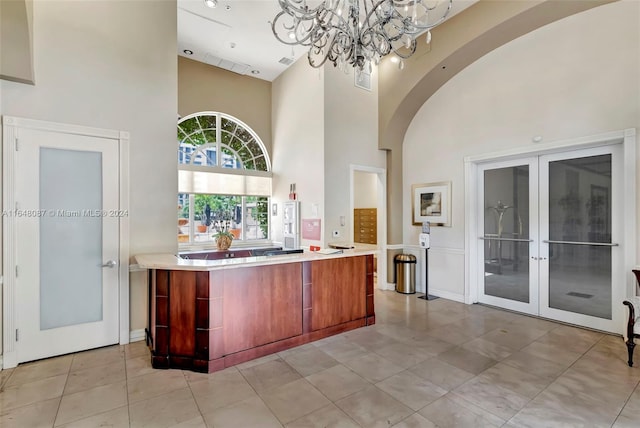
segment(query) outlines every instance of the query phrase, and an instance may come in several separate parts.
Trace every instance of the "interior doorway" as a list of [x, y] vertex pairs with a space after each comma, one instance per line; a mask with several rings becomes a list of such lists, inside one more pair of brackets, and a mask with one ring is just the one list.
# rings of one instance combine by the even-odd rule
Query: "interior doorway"
[[376, 286], [380, 288], [386, 288], [386, 281], [380, 284], [380, 278], [387, 278], [386, 266], [387, 262], [386, 257], [386, 171], [381, 168], [351, 165], [350, 170], [350, 215], [349, 240], [356, 245], [364, 245], [374, 246], [378, 249], [378, 253], [375, 257], [375, 266]]

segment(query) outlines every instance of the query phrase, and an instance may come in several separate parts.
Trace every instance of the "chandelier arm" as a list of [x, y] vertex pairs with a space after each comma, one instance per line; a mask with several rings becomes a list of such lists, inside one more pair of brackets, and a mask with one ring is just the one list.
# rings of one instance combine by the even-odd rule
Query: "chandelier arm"
[[[430, 24], [420, 25], [416, 23], [411, 23], [412, 27], [416, 28], [415, 34], [422, 32], [426, 30], [430, 30], [441, 24], [447, 17], [451, 10], [453, 4], [453, 0], [447, 0], [448, 3], [446, 11], [441, 15], [439, 19]], [[438, 5], [438, 1], [431, 7], [424, 5], [420, 0], [419, 3], [426, 9], [424, 10], [428, 12], [436, 9]]]
[[[309, 63], [315, 68], [319, 68], [329, 61], [343, 69], [347, 63], [361, 69], [370, 62], [378, 63], [381, 58], [393, 52], [400, 58], [406, 59], [415, 53], [417, 44], [415, 37], [422, 32], [432, 29], [444, 21], [451, 10], [453, 0], [438, 0], [432, 5], [424, 4], [422, 0], [322, 0], [316, 7], [310, 8], [306, 0], [278, 0], [280, 10], [271, 24], [272, 31], [278, 40], [286, 45], [301, 45], [309, 48], [307, 55]], [[444, 10], [441, 16], [434, 13], [435, 9]], [[429, 23], [431, 17], [438, 19]]]
[[335, 55], [335, 50], [334, 46], [336, 45], [335, 37], [331, 42], [331, 44], [324, 54], [322, 54], [323, 50], [327, 46], [328, 41], [324, 43], [321, 47], [314, 45], [314, 47], [322, 60], [316, 64], [312, 57], [312, 49], [310, 49], [307, 55], [308, 59], [310, 65], [315, 68], [319, 68], [323, 66], [326, 62], [328, 60], [334, 64], [335, 67], [337, 59]]
[[[317, 11], [324, 8], [322, 1], [316, 8], [311, 9], [306, 5], [306, 1], [300, 0], [278, 0], [279, 4], [281, 8], [286, 14], [304, 19], [311, 19], [315, 16]], [[297, 4], [303, 5], [303, 7], [298, 7]]]
[[414, 54], [416, 50], [417, 44], [415, 40], [412, 40], [411, 46], [408, 48], [404, 47], [405, 50], [408, 50], [408, 53], [402, 53], [404, 52], [398, 49], [393, 49], [394, 54], [403, 59], [406, 59], [410, 57]]
[[371, 28], [369, 28], [362, 34], [361, 41], [364, 46], [368, 47], [381, 57], [385, 56], [391, 52], [391, 43], [389, 39], [383, 33], [376, 31]]
[[[295, 21], [290, 27], [285, 24], [281, 24], [287, 33], [287, 37], [281, 37], [276, 28], [279, 20], [283, 17], [290, 17], [290, 15], [283, 11], [281, 11], [275, 17], [271, 24], [271, 28], [274, 35], [281, 43], [288, 45], [297, 45], [308, 46], [312, 43], [306, 41], [310, 38], [308, 34], [304, 37], [302, 39], [298, 39], [295, 30], [298, 25], [304, 21]], [[293, 31], [296, 36], [296, 39], [290, 39], [289, 34]], [[311, 31], [305, 29], [305, 31]]]

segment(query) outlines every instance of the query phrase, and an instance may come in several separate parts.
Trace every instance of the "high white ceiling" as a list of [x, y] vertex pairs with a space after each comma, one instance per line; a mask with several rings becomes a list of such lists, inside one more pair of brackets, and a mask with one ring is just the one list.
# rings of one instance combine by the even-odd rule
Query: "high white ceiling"
[[[270, 22], [280, 9], [277, 0], [219, 0], [216, 8], [212, 9], [206, 6], [203, 0], [178, 0], [178, 54], [185, 57], [265, 80], [272, 81], [289, 66], [278, 62], [283, 58], [297, 59], [306, 54], [306, 50], [299, 46], [293, 48], [278, 41], [272, 33]], [[455, 0], [449, 18], [472, 4], [478, 0]], [[193, 51], [192, 55], [184, 54], [185, 50]]]

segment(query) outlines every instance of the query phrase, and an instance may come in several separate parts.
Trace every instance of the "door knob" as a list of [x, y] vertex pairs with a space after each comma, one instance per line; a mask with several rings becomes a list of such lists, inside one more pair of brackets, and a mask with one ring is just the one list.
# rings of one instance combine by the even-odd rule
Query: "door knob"
[[117, 263], [114, 260], [110, 260], [100, 266], [103, 267], [111, 268], [115, 267]]

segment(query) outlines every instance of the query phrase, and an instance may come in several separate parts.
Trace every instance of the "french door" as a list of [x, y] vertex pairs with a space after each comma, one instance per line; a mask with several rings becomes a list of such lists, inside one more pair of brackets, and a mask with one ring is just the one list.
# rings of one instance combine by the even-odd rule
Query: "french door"
[[614, 319], [613, 305], [622, 302], [624, 293], [622, 210], [622, 144], [570, 151], [501, 162], [488, 163], [479, 166], [478, 189], [481, 206], [478, 213], [480, 233], [478, 251], [482, 279], [478, 298], [481, 302], [521, 312], [606, 331], [618, 331], [620, 322]]
[[119, 339], [119, 279], [118, 275], [119, 245], [119, 217], [127, 214], [119, 212], [119, 168], [118, 145], [110, 139], [24, 128], [20, 130], [20, 145], [15, 154], [16, 164], [15, 172], [16, 284], [18, 362], [27, 361], [118, 343]]

